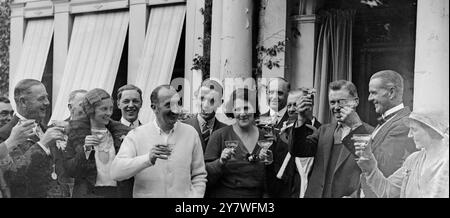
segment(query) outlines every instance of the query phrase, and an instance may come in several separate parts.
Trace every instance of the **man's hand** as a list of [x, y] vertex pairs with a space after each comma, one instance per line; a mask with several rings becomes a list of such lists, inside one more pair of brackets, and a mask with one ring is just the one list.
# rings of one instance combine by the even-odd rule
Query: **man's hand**
[[8, 149], [12, 149], [21, 144], [27, 141], [27, 139], [34, 135], [33, 129], [34, 127], [34, 121], [32, 120], [29, 120], [18, 123], [17, 125], [12, 128], [11, 133], [9, 137], [5, 142], [5, 146], [6, 145]]
[[297, 121], [299, 126], [303, 125], [308, 119], [307, 115], [306, 114], [307, 111], [311, 111], [313, 106], [313, 100], [307, 96], [302, 96], [298, 98], [296, 102], [297, 108], [298, 117], [298, 121]]
[[47, 146], [51, 143], [56, 141], [57, 140], [64, 140], [64, 136], [63, 131], [64, 133], [64, 128], [60, 127], [52, 127], [47, 130], [41, 138], [39, 142], [40, 143], [45, 146]]
[[167, 160], [169, 155], [171, 155], [171, 152], [166, 145], [158, 145], [160, 144], [156, 145], [150, 150], [149, 155], [149, 159], [152, 165], [154, 165], [157, 159]]
[[219, 160], [221, 164], [223, 164], [227, 163], [228, 160], [231, 159], [232, 156], [235, 155], [235, 150], [231, 148], [226, 148], [222, 151], [221, 155], [220, 160]]
[[362, 124], [361, 120], [360, 120], [359, 116], [353, 108], [346, 106], [345, 106], [340, 109], [341, 116], [341, 121], [351, 128], [354, 128]]

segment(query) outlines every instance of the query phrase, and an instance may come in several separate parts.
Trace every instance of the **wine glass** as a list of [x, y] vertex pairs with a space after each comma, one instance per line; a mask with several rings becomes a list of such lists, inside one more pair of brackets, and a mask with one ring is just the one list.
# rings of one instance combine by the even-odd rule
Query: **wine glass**
[[273, 161], [273, 155], [271, 151], [269, 149], [272, 144], [273, 144], [273, 140], [267, 139], [260, 139], [262, 140], [258, 140], [258, 144], [261, 148], [262, 151], [266, 151], [264, 152], [268, 155], [262, 159], [261, 158], [261, 162], [265, 163], [267, 165], [271, 164]]
[[230, 149], [234, 152], [236, 151], [234, 150], [238, 147], [238, 143], [240, 143], [236, 140], [228, 140], [226, 141], [225, 142], [225, 147]]
[[[354, 141], [355, 151], [360, 149], [357, 148], [359, 147], [364, 146], [367, 146], [369, 143], [371, 139], [371, 134], [353, 134], [351, 140]], [[368, 158], [361, 156], [357, 159], [362, 160], [368, 160]]]

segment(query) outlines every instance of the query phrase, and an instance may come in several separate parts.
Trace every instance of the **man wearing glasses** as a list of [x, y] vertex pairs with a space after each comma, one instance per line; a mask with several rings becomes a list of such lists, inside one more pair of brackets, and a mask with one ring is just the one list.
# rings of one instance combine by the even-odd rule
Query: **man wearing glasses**
[[297, 104], [300, 115], [297, 122], [296, 128], [293, 132], [293, 156], [302, 158], [309, 157], [314, 157], [314, 161], [305, 195], [306, 198], [338, 198], [352, 196], [357, 196], [359, 188], [359, 183], [361, 171], [357, 165], [354, 146], [351, 140], [353, 134], [365, 134], [373, 132], [373, 128], [367, 124], [363, 123], [356, 112], [359, 100], [355, 85], [348, 81], [340, 80], [329, 83], [329, 106], [335, 120], [331, 123], [323, 125], [311, 135], [303, 134], [295, 134], [301, 132], [308, 132], [308, 128], [312, 128], [306, 122], [307, 118], [302, 116], [302, 112], [310, 108], [312, 103], [311, 99], [304, 96], [301, 96]]

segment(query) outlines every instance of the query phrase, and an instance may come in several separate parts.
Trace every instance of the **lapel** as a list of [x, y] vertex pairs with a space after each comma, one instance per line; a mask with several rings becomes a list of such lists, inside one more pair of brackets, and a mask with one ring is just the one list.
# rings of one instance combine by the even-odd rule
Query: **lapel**
[[283, 125], [283, 121], [284, 122], [288, 120], [288, 112], [286, 111], [281, 119], [277, 124], [275, 127], [279, 129], [281, 129]]
[[325, 129], [324, 137], [323, 137], [325, 141], [323, 141], [321, 146], [323, 150], [324, 166], [323, 164], [324, 170], [323, 168], [324, 172], [325, 172], [328, 166], [328, 162], [330, 158], [330, 154], [334, 143], [334, 132], [337, 127], [337, 123], [333, 123], [328, 126], [330, 127]]
[[333, 171], [333, 175], [335, 174], [337, 170], [350, 155], [351, 154], [349, 150], [343, 145], [340, 150], [340, 153], [335, 167]]
[[372, 147], [372, 149], [373, 151], [382, 144], [382, 142], [385, 138], [389, 131], [391, 126], [396, 122], [401, 119], [410, 114], [411, 112], [408, 106], [399, 111], [393, 116], [391, 120], [387, 121], [378, 131], [373, 140]]

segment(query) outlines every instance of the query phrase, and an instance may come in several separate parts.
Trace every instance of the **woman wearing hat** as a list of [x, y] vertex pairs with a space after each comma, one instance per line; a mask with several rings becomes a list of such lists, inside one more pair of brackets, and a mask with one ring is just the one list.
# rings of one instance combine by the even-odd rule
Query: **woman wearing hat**
[[91, 197], [98, 198], [111, 198], [120, 197], [119, 191], [129, 189], [128, 184], [114, 181], [110, 175], [110, 170], [111, 164], [120, 147], [123, 138], [130, 130], [128, 127], [110, 119], [113, 108], [113, 101], [110, 95], [104, 89], [93, 89], [87, 93], [82, 101], [81, 105], [87, 116], [85, 119], [76, 120], [70, 121], [69, 126], [68, 140], [65, 155], [64, 166], [67, 172], [70, 176], [75, 178], [73, 193], [73, 198], [87, 198]]
[[[213, 133], [206, 148], [205, 155], [206, 169], [208, 173], [207, 192], [204, 197], [217, 198], [262, 198], [265, 191], [264, 187], [265, 169], [264, 163], [260, 162], [259, 158], [266, 157], [266, 153], [261, 151], [257, 143], [259, 140], [264, 138], [264, 134], [257, 127], [255, 123], [256, 107], [256, 92], [245, 88], [234, 90], [226, 106], [226, 115], [232, 118], [236, 121], [233, 125], [221, 128]], [[235, 142], [238, 146], [234, 148], [226, 147], [229, 142]]]
[[438, 113], [422, 113], [414, 112], [409, 116], [408, 123], [410, 128], [409, 137], [413, 138], [417, 148], [421, 150], [409, 155], [401, 168], [388, 178], [385, 178], [381, 172], [377, 167], [377, 163], [371, 151], [370, 145], [361, 145], [356, 147], [357, 153], [361, 158], [358, 160], [358, 164], [362, 170], [368, 184], [378, 197], [383, 197], [394, 198], [398, 197], [405, 198], [449, 198], [449, 147], [448, 120]]

